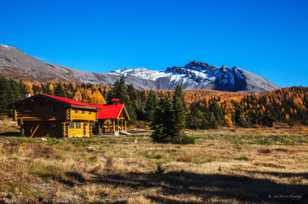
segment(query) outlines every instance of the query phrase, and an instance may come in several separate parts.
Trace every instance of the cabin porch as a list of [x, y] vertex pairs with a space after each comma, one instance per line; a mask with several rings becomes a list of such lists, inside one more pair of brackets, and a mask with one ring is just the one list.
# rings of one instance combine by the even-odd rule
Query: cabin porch
[[109, 119], [105, 120], [98, 120], [95, 125], [95, 134], [98, 135], [111, 134], [115, 134], [118, 132], [123, 131], [127, 131], [127, 121], [124, 119]]
[[30, 121], [24, 121], [23, 123], [22, 121], [20, 125], [21, 129], [21, 134], [22, 136], [31, 137], [43, 137], [47, 136], [54, 137], [61, 137], [63, 136], [62, 129], [62, 124], [57, 122], [38, 121], [34, 121], [28, 122]]

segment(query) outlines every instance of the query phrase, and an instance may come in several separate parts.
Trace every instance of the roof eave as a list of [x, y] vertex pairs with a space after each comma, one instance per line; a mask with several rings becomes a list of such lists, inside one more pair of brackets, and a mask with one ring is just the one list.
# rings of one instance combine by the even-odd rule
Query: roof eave
[[97, 108], [93, 107], [85, 106], [71, 105], [70, 106], [70, 107], [75, 108], [84, 109], [93, 110], [97, 111]]

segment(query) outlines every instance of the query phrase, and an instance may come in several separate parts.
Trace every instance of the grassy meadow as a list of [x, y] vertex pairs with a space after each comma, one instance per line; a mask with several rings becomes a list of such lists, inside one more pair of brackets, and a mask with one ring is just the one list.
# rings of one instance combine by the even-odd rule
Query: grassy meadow
[[0, 142], [0, 203], [116, 203], [143, 204], [166, 203], [176, 204], [227, 203], [307, 203], [308, 183], [308, 128], [298, 128], [266, 129], [226, 129], [203, 131], [187, 131], [188, 134], [196, 138], [196, 144], [186, 145], [160, 144], [153, 144], [147, 135], [115, 137], [97, 137], [81, 139], [27, 138], [19, 136], [15, 129], [7, 129], [1, 133]]

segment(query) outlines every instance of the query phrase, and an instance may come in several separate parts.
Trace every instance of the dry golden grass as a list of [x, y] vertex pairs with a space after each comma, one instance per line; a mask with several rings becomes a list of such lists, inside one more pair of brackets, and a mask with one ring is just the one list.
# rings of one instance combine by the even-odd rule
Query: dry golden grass
[[153, 144], [147, 136], [113, 137], [106, 137], [83, 139], [26, 138], [15, 136], [17, 133], [2, 133], [0, 140], [0, 202], [9, 203], [42, 202], [59, 203], [136, 203], [144, 204], [167, 203], [183, 204], [190, 203], [287, 203], [302, 199], [301, 203], [307, 203], [304, 199], [308, 192], [308, 129], [303, 127], [288, 129], [225, 129], [205, 131], [188, 131], [189, 135], [196, 137], [196, 144], [186, 145], [160, 144]]

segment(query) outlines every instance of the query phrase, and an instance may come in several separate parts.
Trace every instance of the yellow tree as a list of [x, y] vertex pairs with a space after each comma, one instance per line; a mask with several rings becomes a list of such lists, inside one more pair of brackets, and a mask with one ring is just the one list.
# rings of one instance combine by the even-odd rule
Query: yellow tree
[[79, 87], [77, 87], [75, 92], [74, 95], [73, 99], [78, 101], [82, 101], [82, 94]]

